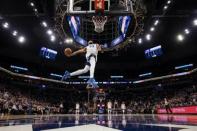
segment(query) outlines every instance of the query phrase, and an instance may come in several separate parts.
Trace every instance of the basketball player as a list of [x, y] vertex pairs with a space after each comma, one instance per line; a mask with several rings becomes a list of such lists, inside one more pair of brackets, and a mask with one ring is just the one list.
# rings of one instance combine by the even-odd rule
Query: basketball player
[[74, 112], [78, 115], [80, 112], [80, 104], [78, 103], [76, 103], [76, 112]]
[[124, 102], [122, 102], [121, 105], [121, 109], [123, 114], [125, 114], [126, 108], [126, 106]]
[[108, 115], [111, 115], [112, 111], [112, 102], [109, 100], [107, 103], [107, 107]]
[[118, 101], [116, 99], [114, 102], [114, 107], [113, 105], [114, 109], [114, 113], [117, 114], [118, 112], [117, 113], [118, 109]]
[[81, 69], [71, 73], [67, 71], [65, 71], [64, 76], [63, 74], [62, 80], [66, 80], [68, 78], [79, 75], [86, 73], [89, 71], [90, 71], [90, 78], [87, 83], [94, 88], [97, 88], [98, 87], [97, 83], [94, 78], [95, 67], [96, 65], [98, 52], [101, 51], [101, 46], [98, 44], [93, 43], [93, 41], [89, 41], [88, 44], [88, 46], [84, 48], [74, 52], [70, 55], [69, 56], [69, 57], [77, 55], [82, 53], [86, 53], [86, 59], [87, 61], [85, 66], [84, 69]]

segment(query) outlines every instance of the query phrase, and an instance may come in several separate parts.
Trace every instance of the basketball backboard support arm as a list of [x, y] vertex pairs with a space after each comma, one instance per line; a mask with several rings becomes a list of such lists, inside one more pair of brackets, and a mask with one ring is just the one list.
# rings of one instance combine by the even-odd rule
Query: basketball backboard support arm
[[[132, 15], [134, 13], [133, 9], [133, 5], [131, 0], [124, 0], [126, 5], [127, 5], [127, 9], [124, 11], [113, 11], [105, 10], [105, 15]], [[91, 15], [95, 15], [95, 11], [94, 10], [93, 11], [90, 3], [90, 7], [89, 10], [83, 11], [76, 11], [73, 9], [74, 5], [74, 0], [69, 0], [68, 5], [68, 9], [66, 13], [68, 15], [84, 15], [88, 14]], [[109, 2], [108, 6], [110, 6], [110, 2], [109, 0], [104, 0], [108, 2]], [[94, 1], [96, 0], [90, 0], [90, 2]]]
[[[129, 2], [130, 6], [128, 6], [128, 9], [130, 7], [130, 12], [134, 14], [133, 3], [131, 0]], [[128, 3], [127, 2], [127, 4], [128, 4]]]

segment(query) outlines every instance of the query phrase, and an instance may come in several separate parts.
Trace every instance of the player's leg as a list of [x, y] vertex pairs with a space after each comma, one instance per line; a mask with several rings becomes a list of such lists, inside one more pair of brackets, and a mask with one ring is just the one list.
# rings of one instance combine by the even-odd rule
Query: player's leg
[[96, 58], [95, 57], [91, 57], [89, 63], [90, 61], [90, 78], [94, 78], [94, 75], [96, 63]]
[[63, 75], [62, 80], [66, 80], [66, 79], [71, 77], [74, 76], [80, 75], [86, 73], [90, 70], [90, 65], [87, 65], [83, 68], [85, 69], [81, 69], [74, 72], [70, 73], [67, 71], [65, 71], [64, 76]]
[[70, 74], [71, 78], [73, 76], [75, 76], [87, 73], [90, 69], [90, 66], [87, 65], [83, 68], [85, 69], [81, 69], [71, 73]]
[[125, 114], [125, 110], [123, 108], [123, 114]]
[[173, 114], [171, 106], [169, 104], [169, 110], [170, 114]]
[[166, 106], [166, 111], [168, 115], [169, 113], [168, 106]]
[[94, 78], [94, 75], [96, 63], [96, 59], [93, 55], [92, 58], [91, 56], [89, 60], [90, 64], [90, 78], [87, 83], [95, 88], [99, 87], [98, 86], [97, 83]]
[[109, 114], [111, 115], [112, 111], [111, 107], [109, 110]]

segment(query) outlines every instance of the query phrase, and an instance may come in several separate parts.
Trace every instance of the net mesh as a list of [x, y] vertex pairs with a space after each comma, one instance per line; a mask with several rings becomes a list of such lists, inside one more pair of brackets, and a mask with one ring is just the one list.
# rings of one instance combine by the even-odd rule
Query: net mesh
[[93, 16], [92, 19], [93, 22], [95, 27], [95, 32], [100, 33], [104, 31], [104, 26], [107, 21], [107, 16]]

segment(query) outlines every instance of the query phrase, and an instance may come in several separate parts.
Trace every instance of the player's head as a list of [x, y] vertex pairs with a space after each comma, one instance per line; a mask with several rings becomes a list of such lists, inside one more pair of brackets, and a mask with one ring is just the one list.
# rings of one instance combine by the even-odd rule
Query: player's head
[[88, 41], [88, 45], [93, 44], [93, 41], [89, 40], [91, 41]]

